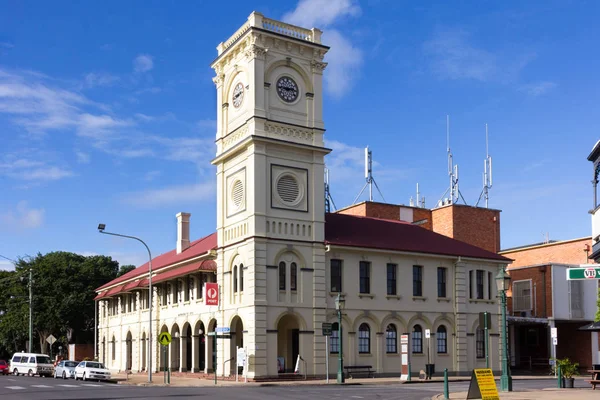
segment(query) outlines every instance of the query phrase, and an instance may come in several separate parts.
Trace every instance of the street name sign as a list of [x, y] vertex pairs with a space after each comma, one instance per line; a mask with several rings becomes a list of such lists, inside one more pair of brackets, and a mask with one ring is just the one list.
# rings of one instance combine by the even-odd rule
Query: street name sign
[[600, 279], [600, 267], [585, 266], [587, 267], [568, 268], [566, 273], [567, 275], [567, 280], [575, 280], [596, 279]]
[[215, 330], [216, 334], [217, 333], [229, 334], [230, 332], [230, 327], [217, 327]]
[[171, 335], [167, 332], [162, 332], [158, 337], [158, 341], [162, 346], [166, 346], [171, 343], [172, 337], [171, 339]]
[[322, 330], [323, 336], [331, 336], [332, 334], [332, 325], [333, 324], [324, 322], [323, 324], [322, 322]]

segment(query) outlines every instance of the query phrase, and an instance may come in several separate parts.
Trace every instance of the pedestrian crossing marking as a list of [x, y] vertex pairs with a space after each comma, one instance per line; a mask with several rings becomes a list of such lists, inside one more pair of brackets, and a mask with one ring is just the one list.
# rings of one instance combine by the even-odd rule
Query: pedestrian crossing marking
[[53, 386], [43, 385], [31, 385], [32, 387], [39, 388], [50, 388]]
[[99, 384], [83, 384], [80, 386], [93, 387], [100, 387], [104, 385]]
[[77, 385], [61, 384], [57, 385], [63, 387], [73, 388], [80, 387]]
[[25, 387], [17, 386], [7, 386], [6, 389], [17, 390], [25, 389]]

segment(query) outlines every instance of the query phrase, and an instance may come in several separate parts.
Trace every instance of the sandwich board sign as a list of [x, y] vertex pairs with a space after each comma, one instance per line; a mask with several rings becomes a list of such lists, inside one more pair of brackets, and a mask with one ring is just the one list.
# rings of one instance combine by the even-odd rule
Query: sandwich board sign
[[492, 370], [488, 368], [484, 369], [474, 369], [472, 375], [466, 400], [467, 399], [496, 400], [500, 400]]

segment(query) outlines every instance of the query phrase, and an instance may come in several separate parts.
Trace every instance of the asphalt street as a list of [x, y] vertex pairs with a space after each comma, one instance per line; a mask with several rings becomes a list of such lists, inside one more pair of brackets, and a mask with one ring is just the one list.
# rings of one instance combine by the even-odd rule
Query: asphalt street
[[[52, 400], [75, 399], [195, 399], [199, 398], [225, 400], [243, 399], [254, 400], [301, 400], [312, 399], [335, 400], [339, 399], [416, 400], [429, 400], [434, 395], [443, 391], [442, 383], [425, 383], [382, 385], [353, 385], [337, 386], [333, 384], [326, 386], [322, 385], [243, 387], [245, 386], [225, 387], [202, 386], [198, 387], [148, 387], [68, 380], [55, 380], [50, 378], [2, 376], [0, 380], [0, 399], [5, 400], [20, 400], [39, 399]], [[555, 380], [523, 380], [514, 382], [515, 389], [537, 389], [555, 387]], [[468, 382], [455, 382], [450, 384], [450, 393], [468, 390]], [[585, 384], [581, 381], [576, 386]]]

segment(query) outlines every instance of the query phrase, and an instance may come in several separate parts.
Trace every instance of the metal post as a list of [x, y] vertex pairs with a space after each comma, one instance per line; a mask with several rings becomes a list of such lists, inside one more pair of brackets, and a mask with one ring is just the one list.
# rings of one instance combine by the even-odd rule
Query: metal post
[[97, 329], [98, 325], [97, 320], [98, 316], [98, 301], [94, 300], [94, 309], [95, 313], [94, 318], [94, 360], [98, 362], [98, 355], [97, 348], [98, 350], [97, 341]]
[[411, 364], [412, 363], [408, 362], [408, 368], [407, 381], [410, 382], [411, 380]]
[[558, 388], [562, 388], [562, 373], [560, 365], [559, 366], [557, 362], [556, 370], [557, 368], [558, 373], [557, 386]]
[[508, 338], [506, 310], [506, 290], [502, 290], [501, 293], [502, 321], [502, 340], [503, 344], [502, 361], [501, 391], [505, 392], [512, 391], [512, 379], [510, 375], [509, 367], [508, 362]]
[[329, 384], [329, 351], [328, 336], [325, 336], [326, 340], [326, 351], [325, 353], [326, 357], [326, 383]]
[[339, 340], [338, 365], [337, 384], [341, 384], [345, 382], [345, 379], [343, 371], [343, 340], [342, 333], [343, 335], [342, 326], [342, 311], [340, 308], [338, 311], [338, 332]]
[[449, 395], [448, 373], [448, 369], [446, 367], [444, 370], [444, 397], [446, 400], [450, 398]]
[[485, 351], [486, 369], [489, 368], [489, 340], [488, 315], [488, 311], [484, 312], [484, 324], [485, 344]]
[[28, 352], [32, 354], [33, 325], [33, 305], [32, 301], [33, 297], [32, 282], [32, 270], [30, 266], [29, 271], [29, 325], [29, 339]]

